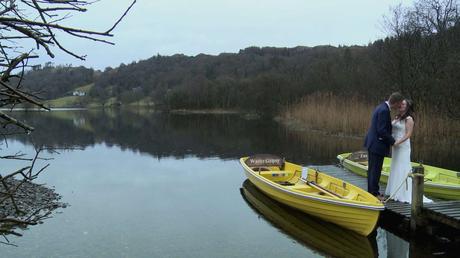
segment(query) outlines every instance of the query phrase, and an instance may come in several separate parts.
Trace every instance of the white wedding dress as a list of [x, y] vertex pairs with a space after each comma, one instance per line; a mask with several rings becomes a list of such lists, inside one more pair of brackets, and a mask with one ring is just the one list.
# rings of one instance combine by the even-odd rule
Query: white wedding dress
[[[397, 146], [392, 146], [392, 159], [391, 163], [390, 174], [385, 192], [385, 195], [392, 196], [393, 200], [402, 202], [411, 203], [412, 195], [412, 178], [406, 176], [411, 173], [412, 168], [410, 159], [411, 153], [411, 149], [410, 138]], [[406, 131], [405, 120], [396, 120], [392, 122], [392, 136], [396, 141], [404, 137]], [[424, 196], [423, 198], [423, 202], [433, 202]]]

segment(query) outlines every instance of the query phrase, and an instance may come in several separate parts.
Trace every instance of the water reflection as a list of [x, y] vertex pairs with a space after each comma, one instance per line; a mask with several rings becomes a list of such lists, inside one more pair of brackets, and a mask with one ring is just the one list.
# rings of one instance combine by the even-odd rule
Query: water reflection
[[250, 181], [246, 180], [243, 184], [241, 189], [241, 193], [243, 197], [251, 207], [265, 219], [284, 233], [297, 240], [298, 242], [327, 256], [338, 257], [374, 257], [374, 253], [377, 253], [375, 238], [369, 239], [335, 225], [317, 219], [285, 206], [273, 200], [264, 194], [253, 185]]
[[393, 234], [389, 232], [384, 232], [386, 233], [387, 249], [387, 258], [404, 258], [409, 257], [409, 247], [410, 247], [409, 243], [405, 241]]
[[[407, 254], [408, 241], [387, 237], [387, 231], [380, 228], [376, 236], [365, 238], [275, 204], [244, 183], [242, 196], [272, 224], [264, 225], [250, 219], [254, 214], [237, 192], [245, 178], [236, 160], [241, 156], [262, 153], [279, 154], [298, 164], [330, 165], [336, 162], [336, 154], [360, 148], [362, 140], [358, 138], [348, 138], [326, 135], [320, 132], [294, 132], [273, 121], [261, 120], [247, 120], [238, 115], [171, 115], [146, 111], [112, 110], [89, 110], [83, 111], [16, 113], [16, 116], [38, 129], [31, 135], [11, 136], [10, 149], [23, 150], [32, 144], [50, 147], [81, 147], [82, 151], [64, 152], [53, 159], [51, 168], [38, 179], [57, 188], [57, 190], [72, 207], [24, 236], [20, 249], [8, 252], [7, 257], [53, 256], [58, 257], [115, 257], [121, 253], [128, 257], [190, 257], [217, 256], [224, 251], [227, 256], [251, 257], [302, 257], [312, 249], [325, 256], [371, 257], [379, 254], [384, 258], [389, 248], [395, 248]], [[424, 160], [435, 165], [449, 159], [449, 166], [459, 168], [460, 160], [448, 152], [439, 151]], [[446, 254], [446, 248], [426, 249], [423, 242], [410, 242], [410, 253], [425, 256], [436, 252]], [[298, 241], [293, 245], [290, 237]], [[283, 233], [273, 230], [273, 225]], [[176, 189], [170, 185], [180, 185]]]
[[[336, 154], [361, 149], [363, 139], [327, 135], [321, 132], [292, 131], [273, 121], [265, 120], [247, 120], [238, 115], [176, 115], [160, 113], [144, 110], [82, 110], [78, 111], [65, 111], [21, 113], [14, 114], [37, 129], [31, 136], [17, 136], [16, 138], [28, 144], [32, 143], [59, 148], [72, 146], [87, 147], [99, 143], [104, 143], [109, 146], [116, 145], [122, 148], [149, 154], [157, 158], [173, 156], [177, 158], [182, 158], [191, 155], [203, 158], [208, 157], [218, 157], [224, 159], [236, 159], [242, 156], [257, 153], [271, 153], [283, 156], [294, 162], [304, 164], [336, 164]], [[420, 146], [415, 143], [413, 156], [415, 160], [422, 160], [433, 165], [460, 170], [460, 160], [454, 158], [456, 150], [460, 151], [460, 145], [426, 145]]]
[[383, 228], [379, 228], [367, 237], [362, 236], [350, 231], [310, 216], [286, 206], [274, 200], [267, 196], [259, 190], [248, 180], [245, 180], [240, 190], [244, 199], [253, 210], [260, 215], [273, 226], [277, 228], [283, 233], [310, 249], [317, 251], [318, 253], [327, 257], [380, 257], [395, 258], [418, 257], [458, 257], [459, 247], [454, 243], [443, 242], [438, 239], [423, 234], [404, 239], [389, 231]]
[[336, 144], [320, 144], [323, 140], [327, 141], [328, 137], [312, 134], [308, 144], [297, 144], [298, 139], [282, 126], [274, 121], [262, 120], [246, 120], [238, 115], [176, 115], [144, 111], [116, 110], [92, 110], [88, 111], [79, 111], [24, 113], [20, 114], [19, 118], [24, 120], [38, 129], [29, 137], [17, 136], [16, 138], [23, 142], [53, 147], [65, 147], [74, 146], [85, 147], [100, 143], [104, 143], [110, 146], [115, 145], [124, 148], [149, 154], [157, 158], [173, 156], [177, 158], [183, 158], [192, 155], [203, 158], [210, 157], [218, 157], [224, 159], [235, 159], [244, 154], [259, 153], [272, 153], [281, 154], [294, 161], [310, 161], [323, 164], [335, 162], [335, 155], [323, 155], [326, 151], [331, 154], [343, 150], [348, 149], [346, 144], [341, 144], [339, 150], [335, 148]]

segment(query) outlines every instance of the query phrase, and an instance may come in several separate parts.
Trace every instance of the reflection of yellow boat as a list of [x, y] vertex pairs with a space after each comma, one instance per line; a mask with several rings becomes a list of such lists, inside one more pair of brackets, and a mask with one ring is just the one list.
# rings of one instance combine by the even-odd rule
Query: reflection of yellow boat
[[302, 167], [292, 163], [283, 161], [281, 165], [261, 166], [256, 156], [251, 158], [245, 157], [240, 159], [240, 162], [243, 167], [248, 178], [255, 186], [272, 198], [280, 202], [314, 216], [354, 231], [366, 236], [374, 229], [378, 219], [380, 211], [384, 210], [384, 206], [372, 195], [360, 188], [333, 177], [327, 175], [311, 169], [308, 170], [308, 175], [306, 179], [301, 178]]
[[316, 219], [285, 206], [271, 199], [256, 188], [250, 181], [246, 180], [243, 184], [241, 191], [244, 198], [255, 210], [261, 214], [269, 221], [278, 228], [301, 243], [328, 256], [339, 257], [374, 257], [372, 246], [368, 238], [362, 236], [332, 224]]
[[[424, 184], [424, 192], [428, 195], [444, 199], [460, 199], [460, 172], [449, 170], [427, 165], [423, 165], [425, 172], [425, 179], [428, 179]], [[343, 166], [354, 173], [362, 176], [367, 177], [367, 171], [368, 167], [367, 158], [367, 152], [357, 152], [353, 154], [349, 153], [339, 154], [337, 157]], [[382, 170], [380, 181], [386, 183], [390, 174], [391, 158], [385, 158]], [[413, 166], [417, 166], [417, 163], [412, 163]]]

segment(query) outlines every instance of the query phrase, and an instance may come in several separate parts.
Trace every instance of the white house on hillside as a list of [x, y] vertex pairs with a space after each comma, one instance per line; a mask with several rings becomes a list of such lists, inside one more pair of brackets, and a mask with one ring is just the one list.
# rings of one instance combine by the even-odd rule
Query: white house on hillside
[[74, 96], [84, 96], [87, 94], [84, 92], [80, 91], [76, 90], [78, 91], [75, 91], [71, 94]]

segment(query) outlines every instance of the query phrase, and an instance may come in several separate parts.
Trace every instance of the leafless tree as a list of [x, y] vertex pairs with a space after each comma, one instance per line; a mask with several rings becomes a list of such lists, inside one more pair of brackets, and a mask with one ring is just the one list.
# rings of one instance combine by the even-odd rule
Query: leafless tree
[[448, 29], [452, 27], [458, 22], [459, 14], [459, 5], [457, 0], [420, 0], [415, 3], [414, 8], [415, 17], [417, 17], [416, 23], [421, 30], [428, 35], [438, 33], [445, 33]]
[[[112, 32], [136, 2], [135, 0], [112, 26], [105, 31], [101, 32], [60, 25], [61, 22], [75, 13], [85, 12], [92, 1], [76, 0], [0, 0], [0, 107], [12, 107], [20, 103], [29, 103], [41, 108], [48, 109], [40, 101], [36, 92], [29, 92], [21, 88], [22, 76], [28, 65], [28, 61], [39, 56], [41, 50], [51, 57], [55, 57], [55, 49], [58, 49], [78, 59], [84, 60], [86, 56], [78, 54], [60, 42], [58, 35], [62, 34], [108, 44], [114, 44], [106, 39], [113, 36]], [[30, 126], [22, 123], [2, 112], [0, 116], [2, 120], [0, 125], [4, 126], [11, 123], [28, 131], [33, 130]], [[24, 48], [31, 43], [35, 44], [35, 49]], [[13, 85], [12, 78], [17, 78]]]
[[[32, 92], [21, 87], [24, 73], [30, 67], [29, 61], [44, 54], [54, 58], [57, 51], [61, 51], [78, 59], [85, 60], [85, 56], [77, 53], [68, 46], [61, 43], [60, 39], [62, 35], [108, 44], [114, 44], [107, 39], [113, 36], [113, 31], [137, 1], [134, 0], [120, 17], [114, 21], [113, 26], [104, 31], [95, 31], [74, 26], [62, 26], [62, 21], [76, 14], [85, 12], [94, 1], [78, 0], [0, 0], [0, 108], [13, 108], [18, 104], [25, 104], [48, 110], [41, 102], [37, 92]], [[30, 162], [29, 165], [12, 172], [0, 171], [0, 205], [7, 203], [13, 206], [17, 217], [12, 216], [0, 212], [0, 235], [11, 234], [17, 234], [13, 229], [17, 226], [35, 224], [42, 219], [49, 216], [53, 207], [40, 207], [26, 214], [19, 203], [19, 198], [28, 198], [28, 196], [17, 196], [21, 188], [36, 178], [48, 165], [36, 169], [36, 160], [44, 159], [39, 155], [43, 149], [37, 148], [35, 157], [29, 158], [25, 157], [22, 153], [0, 156], [0, 160], [18, 159]], [[11, 133], [32, 132], [33, 127], [16, 119], [7, 113], [0, 110], [0, 136], [4, 137]], [[6, 138], [4, 138], [5, 145], [7, 145]], [[30, 49], [26, 46], [35, 46]]]
[[430, 104], [435, 108], [435, 103], [444, 103], [438, 111], [447, 112], [450, 117], [460, 119], [458, 103], [458, 91], [459, 87], [458, 80], [458, 61], [459, 51], [458, 42], [460, 21], [458, 0], [418, 0], [410, 7], [397, 6], [392, 9], [392, 13], [384, 19], [384, 25], [389, 35], [384, 46], [384, 57], [382, 61], [384, 70], [390, 80], [398, 86], [400, 90], [423, 103]]

